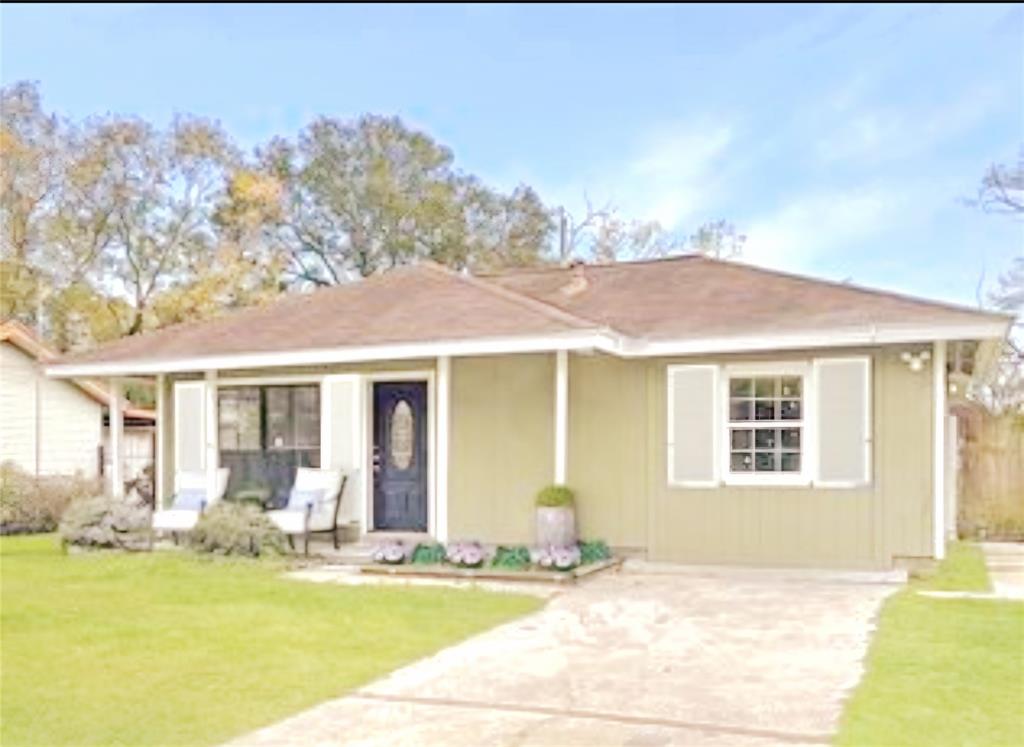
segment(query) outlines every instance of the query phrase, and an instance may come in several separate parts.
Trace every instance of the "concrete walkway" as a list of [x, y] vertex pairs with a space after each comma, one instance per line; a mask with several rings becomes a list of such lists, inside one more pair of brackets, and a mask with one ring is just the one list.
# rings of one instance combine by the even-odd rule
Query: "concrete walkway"
[[862, 662], [881, 600], [900, 587], [868, 576], [707, 569], [634, 567], [615, 574], [599, 575], [554, 597], [543, 610], [475, 637], [411, 665], [344, 698], [332, 701], [234, 741], [232, 745], [366, 745], [733, 745], [828, 744], [845, 699], [862, 674]]
[[991, 591], [918, 591], [920, 595], [936, 598], [953, 599], [1001, 600], [1024, 600], [1024, 543], [1008, 543], [980, 543], [982, 549], [992, 588]]
[[1024, 543], [981, 543], [993, 589], [993, 593], [999, 596], [1017, 599], [1024, 599]]

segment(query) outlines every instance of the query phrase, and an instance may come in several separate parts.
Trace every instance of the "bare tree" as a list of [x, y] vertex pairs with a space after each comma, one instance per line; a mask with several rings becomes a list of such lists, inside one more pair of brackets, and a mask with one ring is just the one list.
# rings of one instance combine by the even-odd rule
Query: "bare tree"
[[1022, 148], [1015, 164], [1005, 164], [995, 163], [990, 166], [983, 176], [976, 199], [967, 201], [988, 212], [1002, 213], [1019, 216], [1024, 215], [1024, 148]]
[[586, 258], [599, 263], [608, 263], [631, 259], [644, 259], [665, 256], [683, 251], [686, 241], [667, 231], [656, 221], [629, 219], [621, 215], [617, 207], [610, 201], [598, 207], [588, 195], [584, 194], [584, 211], [578, 217], [566, 212], [567, 227], [565, 244], [560, 249], [560, 260], [564, 263], [573, 258]]

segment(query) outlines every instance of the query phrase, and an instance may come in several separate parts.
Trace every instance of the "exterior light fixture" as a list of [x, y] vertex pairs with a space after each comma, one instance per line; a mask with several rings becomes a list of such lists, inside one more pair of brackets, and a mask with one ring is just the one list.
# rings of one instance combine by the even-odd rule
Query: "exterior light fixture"
[[902, 352], [900, 357], [903, 362], [907, 364], [910, 370], [914, 372], [920, 372], [923, 368], [925, 362], [929, 361], [931, 356], [929, 351], [925, 350], [917, 353], [913, 353], [909, 351]]

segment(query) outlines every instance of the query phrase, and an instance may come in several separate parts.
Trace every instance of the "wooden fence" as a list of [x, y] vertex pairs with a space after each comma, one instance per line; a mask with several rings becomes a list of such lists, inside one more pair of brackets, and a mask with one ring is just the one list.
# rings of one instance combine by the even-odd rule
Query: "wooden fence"
[[960, 457], [958, 487], [958, 531], [962, 537], [1024, 540], [1024, 417], [1017, 415], [994, 416], [983, 410], [958, 411], [958, 435]]

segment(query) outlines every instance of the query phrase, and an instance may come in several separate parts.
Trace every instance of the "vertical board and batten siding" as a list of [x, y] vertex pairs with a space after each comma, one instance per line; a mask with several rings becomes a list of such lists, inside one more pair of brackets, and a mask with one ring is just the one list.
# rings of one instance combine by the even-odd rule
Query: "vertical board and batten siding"
[[[931, 379], [929, 371], [913, 373], [899, 359], [899, 351], [887, 349], [863, 353], [871, 356], [872, 479], [868, 484], [850, 488], [741, 486], [698, 488], [669, 486], [666, 478], [668, 449], [655, 447], [648, 450], [649, 518], [649, 557], [656, 560], [693, 563], [853, 567], [888, 567], [893, 556], [930, 556], [931, 498]], [[671, 364], [801, 360], [828, 356], [828, 352], [714, 360], [665, 360], [648, 362], [648, 423], [650, 444], [667, 444], [667, 368]]]
[[[890, 567], [893, 558], [931, 556], [931, 464], [933, 403], [930, 368], [914, 373], [898, 357], [905, 347], [844, 351], [827, 351], [683, 359], [623, 360], [599, 354], [570, 356], [569, 393], [568, 484], [576, 491], [581, 535], [605, 539], [615, 547], [644, 549], [651, 560], [691, 563], [839, 567]], [[723, 365], [748, 362], [810, 361], [816, 358], [847, 358], [858, 355], [870, 357], [871, 480], [865, 485], [838, 488], [737, 486], [681, 487], [669, 485], [667, 372], [670, 365]], [[531, 543], [533, 535], [534, 495], [554, 477], [555, 354], [452, 358], [449, 499], [449, 537], [499, 543]], [[434, 361], [221, 373], [221, 384], [237, 377], [366, 373], [387, 370], [433, 370]], [[165, 444], [174, 444], [174, 423], [165, 424]], [[850, 406], [832, 405], [826, 411], [839, 416]], [[857, 441], [856, 429], [838, 438]], [[840, 462], [832, 466], [840, 471], [851, 466]]]
[[640, 549], [646, 547], [647, 525], [647, 487], [645, 471], [648, 433], [643, 415], [646, 407], [646, 369], [635, 362], [602, 355], [571, 355], [570, 359], [569, 390], [568, 483], [576, 493], [578, 523], [584, 538], [602, 538], [617, 548]]
[[448, 498], [449, 536], [452, 540], [473, 539], [497, 543], [531, 543], [533, 535], [534, 497], [541, 488], [552, 482], [554, 474], [554, 406], [555, 354], [537, 354], [457, 358], [451, 360], [451, 412], [449, 493]]
[[38, 451], [38, 474], [97, 476], [99, 467], [99, 448], [103, 439], [102, 406], [71, 381], [47, 378], [36, 360], [7, 342], [0, 344], [0, 462], [12, 461], [28, 472], [36, 472], [37, 434], [40, 441]]

